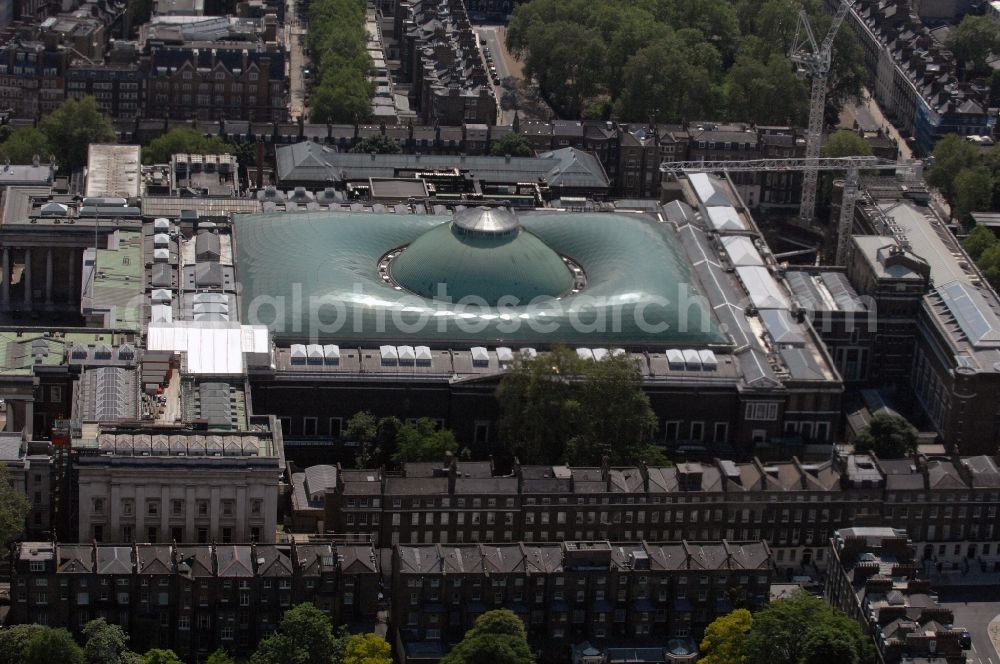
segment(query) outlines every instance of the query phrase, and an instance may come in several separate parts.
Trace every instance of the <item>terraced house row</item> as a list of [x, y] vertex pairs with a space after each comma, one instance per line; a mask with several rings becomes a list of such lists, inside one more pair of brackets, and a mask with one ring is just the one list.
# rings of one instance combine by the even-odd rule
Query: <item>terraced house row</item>
[[308, 600], [329, 614], [334, 623], [372, 632], [375, 627], [381, 582], [376, 552], [368, 545], [330, 543], [271, 545], [213, 545], [141, 544], [119, 545], [23, 542], [16, 545], [11, 574], [11, 622], [63, 626], [78, 632], [88, 621], [101, 617], [130, 631], [134, 648], [169, 647], [188, 660], [201, 659], [219, 647], [250, 653], [260, 639], [275, 629], [285, 609]]
[[612, 543], [604, 540], [543, 543], [400, 545], [387, 550], [360, 543], [361, 537], [335, 541], [273, 545], [128, 545], [20, 543], [14, 551], [12, 582], [12, 621], [64, 626], [78, 632], [89, 620], [101, 617], [130, 631], [134, 647], [170, 647], [188, 659], [201, 658], [221, 645], [237, 655], [249, 654], [259, 640], [275, 629], [283, 610], [308, 600], [330, 615], [334, 625], [345, 625], [352, 631], [374, 631], [388, 635], [401, 662], [436, 661], [485, 611], [507, 607], [524, 619], [532, 646], [548, 661], [567, 661], [573, 646], [594, 638], [608, 643], [631, 640], [694, 655], [696, 638], [710, 621], [738, 606], [757, 608], [766, 603], [773, 572], [770, 549], [765, 542]]
[[321, 518], [328, 531], [368, 533], [383, 547], [400, 544], [540, 542], [570, 540], [654, 541], [767, 540], [779, 567], [796, 568], [810, 564], [825, 568], [827, 543], [837, 529], [855, 526], [880, 525], [906, 530], [921, 560], [949, 566], [968, 558], [991, 566], [1000, 561], [1000, 468], [993, 457], [924, 457], [883, 461], [872, 455], [852, 454], [819, 463], [754, 461], [745, 463], [721, 460], [664, 467], [613, 467], [518, 466], [510, 475], [496, 476], [488, 462], [453, 462], [448, 465], [407, 463], [402, 471], [330, 469], [294, 475], [293, 519]]

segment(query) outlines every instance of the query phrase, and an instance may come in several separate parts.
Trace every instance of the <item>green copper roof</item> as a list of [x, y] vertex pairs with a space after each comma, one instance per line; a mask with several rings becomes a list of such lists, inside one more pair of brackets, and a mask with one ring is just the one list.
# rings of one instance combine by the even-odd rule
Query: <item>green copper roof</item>
[[514, 302], [526, 303], [543, 296], [557, 297], [570, 291], [573, 285], [573, 276], [561, 258], [534, 235], [520, 228], [501, 234], [469, 234], [453, 223], [440, 225], [421, 236], [390, 264], [390, 274], [395, 282], [414, 293], [433, 298], [445, 295], [456, 301], [466, 298], [481, 298], [494, 306], [504, 297], [512, 297]]
[[[564, 343], [588, 346], [634, 346], [701, 345], [727, 342], [713, 320], [670, 227], [641, 214], [528, 212], [517, 217], [522, 228], [495, 233], [472, 233], [475, 242], [452, 231], [451, 216], [380, 214], [318, 211], [239, 215], [235, 223], [235, 245], [244, 324], [267, 324], [280, 342], [309, 341], [428, 344], [533, 344], [541, 346]], [[560, 256], [568, 257], [586, 272], [586, 286], [581, 292], [544, 298], [544, 305], [459, 306], [457, 293], [476, 293], [488, 301], [499, 293], [531, 298], [533, 294], [560, 295], [570, 289], [573, 280]], [[444, 278], [453, 304], [413, 294]], [[389, 252], [409, 246], [389, 264], [389, 276], [379, 273], [379, 260]], [[489, 250], [478, 241], [496, 243]]]

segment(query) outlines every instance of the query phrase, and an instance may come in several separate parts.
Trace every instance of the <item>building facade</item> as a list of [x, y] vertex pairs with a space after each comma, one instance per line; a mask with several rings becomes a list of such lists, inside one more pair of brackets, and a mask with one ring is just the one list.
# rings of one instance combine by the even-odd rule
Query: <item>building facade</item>
[[234, 655], [249, 656], [259, 641], [277, 628], [283, 612], [299, 603], [310, 602], [329, 615], [333, 624], [375, 631], [382, 583], [376, 552], [369, 545], [331, 542], [319, 543], [200, 545], [167, 544], [70, 544], [27, 541], [17, 545], [12, 565], [12, 622], [66, 627], [78, 635], [87, 622], [100, 617], [127, 630], [133, 649], [170, 648], [187, 661], [201, 660], [220, 647]]
[[907, 531], [922, 562], [952, 566], [973, 558], [989, 566], [1000, 564], [1000, 470], [994, 457], [880, 460], [868, 455], [852, 455], [821, 463], [799, 461], [682, 463], [672, 467], [592, 468], [518, 466], [511, 475], [494, 475], [488, 463], [406, 464], [401, 475], [377, 470], [338, 470], [335, 488], [326, 490], [324, 524], [329, 531], [367, 533], [382, 547], [400, 544], [542, 542], [587, 539], [667, 541], [767, 540], [777, 567], [796, 569], [813, 565], [821, 569], [827, 565], [827, 543], [838, 528], [882, 524]]
[[210, 429], [196, 433], [165, 429], [123, 430], [108, 426], [101, 429], [92, 440], [84, 434], [74, 441], [70, 495], [76, 499], [75, 519], [69, 534], [76, 540], [103, 542], [193, 542], [198, 544], [244, 542], [272, 543], [276, 536], [279, 483], [283, 470], [280, 432], [273, 435], [269, 430], [235, 432]]
[[757, 608], [766, 604], [772, 573], [768, 545], [762, 542], [613, 543], [606, 541], [567, 541], [558, 543], [400, 545], [393, 549], [391, 604], [400, 662], [422, 661], [421, 653], [444, 651], [444, 645], [458, 642], [480, 614], [488, 610], [506, 608], [516, 613], [525, 623], [530, 645], [541, 651], [543, 661], [565, 661], [572, 645], [586, 640], [627, 639], [636, 643], [653, 643], [699, 636], [708, 623], [736, 607]]

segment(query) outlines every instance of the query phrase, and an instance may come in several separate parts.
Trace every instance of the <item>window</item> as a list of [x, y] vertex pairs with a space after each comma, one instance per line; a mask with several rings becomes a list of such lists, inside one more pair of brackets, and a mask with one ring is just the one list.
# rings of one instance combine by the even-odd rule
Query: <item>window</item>
[[50, 386], [49, 391], [50, 403], [61, 403], [63, 399], [63, 390], [62, 386]]
[[30, 561], [30, 572], [45, 572], [45, 566], [44, 561]]
[[677, 441], [679, 439], [680, 421], [665, 421], [665, 442]]
[[330, 427], [329, 432], [331, 437], [336, 438], [340, 438], [342, 434], [342, 426], [343, 422], [341, 417], [331, 417], [329, 421], [330, 423]]
[[157, 527], [149, 527], [147, 531], [148, 537], [148, 543], [156, 543], [157, 539]]
[[93, 498], [93, 510], [95, 514], [102, 514], [104, 511], [104, 498]]
[[778, 404], [775, 402], [751, 402], [746, 404], [746, 414], [745, 416], [747, 420], [766, 421], [771, 421], [777, 419], [777, 414]]
[[232, 500], [223, 500], [222, 503], [222, 516], [233, 516], [234, 505]]
[[197, 539], [198, 543], [203, 544], [208, 544], [208, 528], [204, 527], [198, 527], [197, 530]]
[[280, 423], [282, 434], [286, 436], [290, 435], [291, 431], [291, 417], [279, 417], [278, 419]]
[[720, 443], [726, 442], [728, 437], [728, 423], [724, 422], [715, 422], [714, 429], [713, 442]]
[[209, 502], [206, 500], [198, 500], [197, 503], [198, 516], [203, 517], [207, 517], [209, 513]]
[[317, 417], [303, 417], [303, 436], [317, 436]]
[[251, 515], [260, 515], [262, 507], [262, 501], [259, 499], [251, 500], [250, 511]]
[[150, 516], [157, 516], [159, 513], [159, 500], [147, 500], [147, 514]]
[[690, 430], [690, 440], [695, 441], [702, 441], [704, 437], [704, 422], [699, 421], [697, 422], [692, 422]]
[[176, 499], [171, 501], [171, 512], [172, 516], [180, 516], [184, 514], [184, 509], [183, 500], [178, 500]]
[[134, 511], [134, 503], [132, 499], [123, 499], [121, 504], [122, 510], [123, 515], [132, 515]]

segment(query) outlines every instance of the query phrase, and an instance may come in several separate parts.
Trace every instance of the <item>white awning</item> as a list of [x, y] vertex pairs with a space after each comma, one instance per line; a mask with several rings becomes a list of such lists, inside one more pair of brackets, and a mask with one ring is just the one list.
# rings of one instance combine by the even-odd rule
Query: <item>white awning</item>
[[733, 266], [763, 266], [764, 262], [751, 239], [745, 236], [723, 236], [722, 242]]
[[394, 366], [398, 363], [398, 354], [395, 346], [387, 345], [380, 345], [380, 354], [383, 365]]
[[485, 347], [472, 347], [471, 350], [472, 361], [474, 366], [487, 366], [489, 362], [489, 353]]
[[161, 323], [151, 324], [148, 329], [147, 349], [186, 353], [187, 372], [192, 374], [237, 375], [244, 373], [244, 354], [267, 355], [271, 349], [266, 326], [242, 326], [238, 323], [197, 321], [177, 321], [170, 324]]
[[430, 348], [427, 346], [416, 346], [414, 350], [417, 364], [424, 365], [429, 365], [432, 360], [432, 356]]
[[684, 356], [682, 351], [679, 349], [667, 349], [665, 353], [668, 363], [668, 367], [672, 370], [683, 370], [685, 366]]
[[757, 266], [736, 267], [737, 273], [746, 290], [753, 305], [758, 309], [790, 308], [790, 304], [781, 287], [766, 268]]
[[595, 358], [592, 349], [588, 348], [577, 348], [576, 351], [577, 354], [580, 359], [589, 360], [594, 360]]
[[747, 230], [747, 226], [741, 218], [735, 208], [728, 206], [707, 207], [708, 220], [711, 227], [717, 231], [734, 231]]

